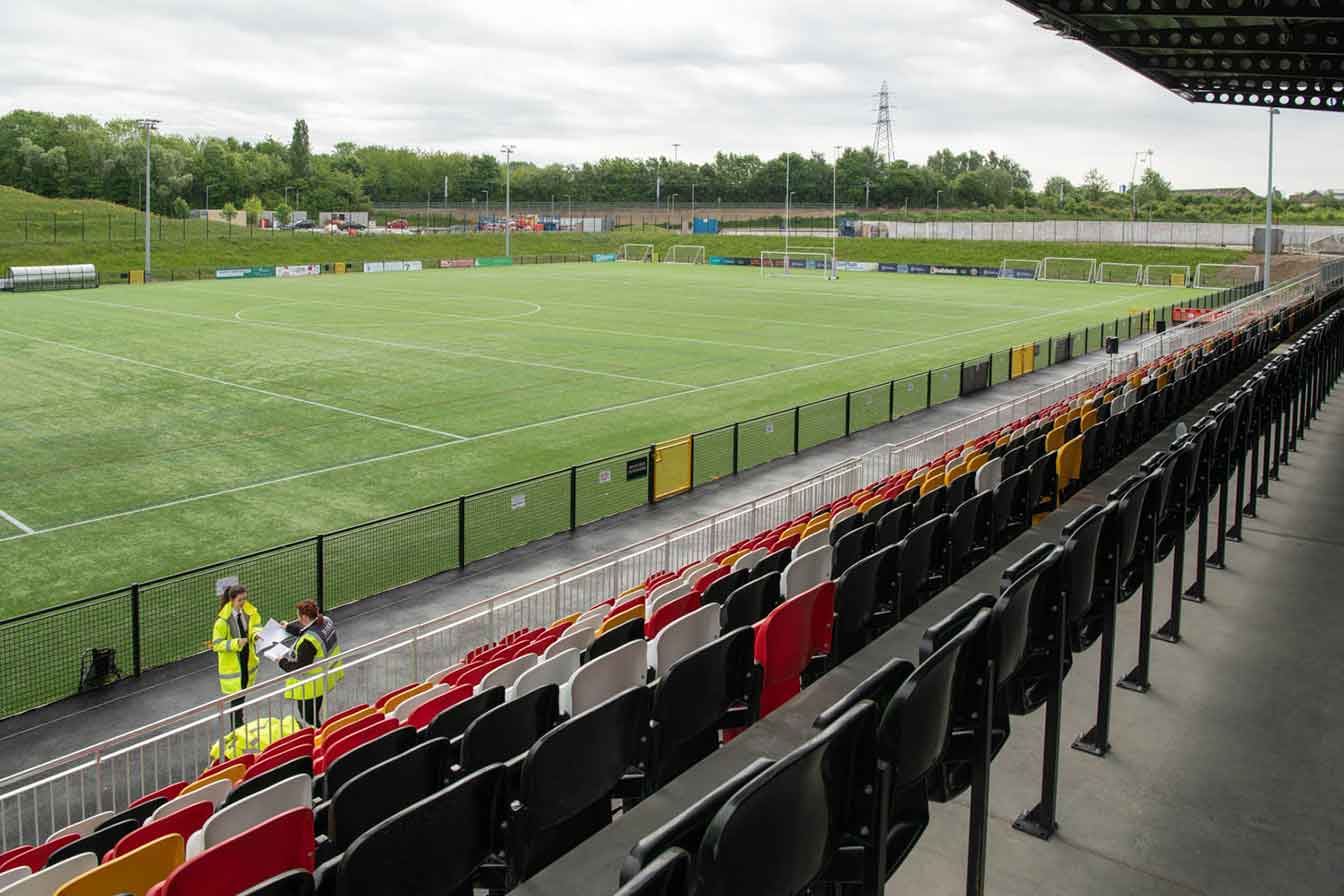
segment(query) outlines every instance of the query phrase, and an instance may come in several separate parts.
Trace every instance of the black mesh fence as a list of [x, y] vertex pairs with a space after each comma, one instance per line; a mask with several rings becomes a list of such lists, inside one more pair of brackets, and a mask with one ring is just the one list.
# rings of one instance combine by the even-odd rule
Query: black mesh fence
[[855, 432], [890, 421], [892, 383], [886, 383], [853, 392], [850, 398], [850, 431]]
[[653, 474], [648, 448], [615, 456], [575, 468], [575, 521], [577, 525], [583, 525], [648, 503], [650, 478]]
[[0, 715], [9, 716], [80, 692], [89, 666], [100, 656], [113, 662], [108, 675], [115, 670], [126, 676], [134, 675], [134, 640], [131, 589], [127, 588], [8, 620], [0, 628]]
[[788, 410], [738, 424], [738, 471], [743, 470], [794, 453], [794, 410]]
[[467, 563], [570, 529], [570, 472], [565, 470], [464, 498], [464, 558]]
[[459, 539], [458, 535], [459, 503], [455, 500], [324, 536], [322, 549], [325, 608], [332, 608], [455, 568], [458, 564]]
[[319, 600], [317, 542], [315, 538], [283, 547], [200, 568], [140, 586], [140, 624], [142, 663], [145, 669], [179, 660], [208, 648], [212, 626], [220, 606], [217, 587], [221, 579], [235, 578], [248, 589], [249, 598], [263, 618], [295, 619], [294, 605], [300, 600]]
[[[295, 602], [314, 598], [329, 610], [648, 503], [653, 495], [651, 450], [646, 447], [524, 481], [25, 615], [0, 622], [0, 717], [11, 715], [147, 669], [206, 651], [219, 605], [216, 593], [220, 579], [236, 578], [244, 584], [263, 617], [292, 618]], [[1008, 380], [1012, 374], [1012, 349], [1002, 351], [691, 436], [692, 487], [698, 486]], [[1037, 370], [1102, 347], [1105, 337], [1136, 338], [1172, 317], [1170, 305], [1035, 343], [1032, 367]], [[1254, 284], [1213, 294], [1208, 305], [1216, 308], [1257, 291]], [[529, 264], [581, 261], [585, 256], [555, 255], [514, 259]], [[179, 269], [168, 276], [190, 280], [213, 272]]]
[[948, 366], [931, 371], [929, 375], [929, 402], [930, 406], [954, 399], [960, 394], [960, 364]]
[[840, 395], [802, 406], [798, 410], [798, 435], [797, 446], [798, 450], [804, 450], [846, 435], [846, 395]]
[[734, 424], [721, 428], [694, 435], [692, 439], [693, 474], [693, 484], [697, 486], [734, 474]]

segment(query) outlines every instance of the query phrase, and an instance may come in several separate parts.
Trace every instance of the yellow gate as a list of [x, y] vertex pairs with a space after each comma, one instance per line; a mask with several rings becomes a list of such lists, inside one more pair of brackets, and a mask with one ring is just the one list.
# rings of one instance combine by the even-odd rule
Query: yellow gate
[[1011, 351], [1011, 376], [1015, 378], [1034, 371], [1035, 343], [1029, 343], [1024, 345], [1016, 346]]
[[128, 278], [130, 285], [142, 285], [145, 283], [144, 272], [143, 270], [130, 270]]
[[655, 445], [654, 458], [654, 499], [661, 500], [687, 491], [691, 488], [692, 446], [692, 439], [690, 435]]

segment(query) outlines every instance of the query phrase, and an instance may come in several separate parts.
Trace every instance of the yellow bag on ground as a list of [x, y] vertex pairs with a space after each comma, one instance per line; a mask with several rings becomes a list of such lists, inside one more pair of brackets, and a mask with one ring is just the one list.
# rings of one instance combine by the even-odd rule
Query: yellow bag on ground
[[[223, 759], [230, 760], [249, 752], [258, 752], [266, 748], [269, 744], [302, 729], [303, 723], [291, 716], [287, 716], [282, 719], [270, 718], [257, 719], [238, 728], [223, 737]], [[217, 741], [211, 746], [210, 755], [212, 761], [219, 761], [221, 744]]]

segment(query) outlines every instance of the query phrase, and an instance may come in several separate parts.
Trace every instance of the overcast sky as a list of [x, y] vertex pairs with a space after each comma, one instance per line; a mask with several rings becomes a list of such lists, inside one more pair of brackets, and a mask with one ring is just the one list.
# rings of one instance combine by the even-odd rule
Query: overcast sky
[[[709, 160], [717, 149], [762, 155], [872, 143], [876, 90], [885, 78], [891, 85], [896, 156], [922, 162], [937, 147], [997, 149], [1026, 165], [1038, 185], [1056, 173], [1077, 181], [1094, 166], [1117, 184], [1129, 181], [1136, 149], [1155, 149], [1154, 165], [1180, 187], [1245, 186], [1264, 192], [1266, 112], [1189, 104], [1090, 49], [1034, 27], [1031, 18], [1003, 0], [851, 0], [833, 5], [787, 1], [645, 4], [602, 0], [495, 3], [400, 0], [396, 3], [298, 0], [134, 0], [3, 0], [6, 37], [0, 57], [0, 106], [109, 117], [154, 116], [175, 133], [288, 138], [294, 117], [307, 118], [315, 148], [326, 150], [341, 140], [487, 153], [510, 141], [527, 161], [568, 163], [608, 155], [670, 157], [677, 141], [680, 159]], [[1288, 191], [1344, 186], [1344, 113], [1287, 111], [1278, 120], [1278, 187]]]

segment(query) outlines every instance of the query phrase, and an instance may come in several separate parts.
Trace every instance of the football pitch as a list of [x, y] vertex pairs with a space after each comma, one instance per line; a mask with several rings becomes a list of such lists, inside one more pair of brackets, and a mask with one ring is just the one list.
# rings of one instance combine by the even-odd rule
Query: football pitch
[[75, 292], [7, 295], [0, 299], [0, 512], [0, 618], [356, 523], [969, 358], [1192, 297], [1190, 290], [851, 273], [829, 283], [810, 275], [764, 278], [759, 270], [661, 265], [567, 265], [166, 284]]

